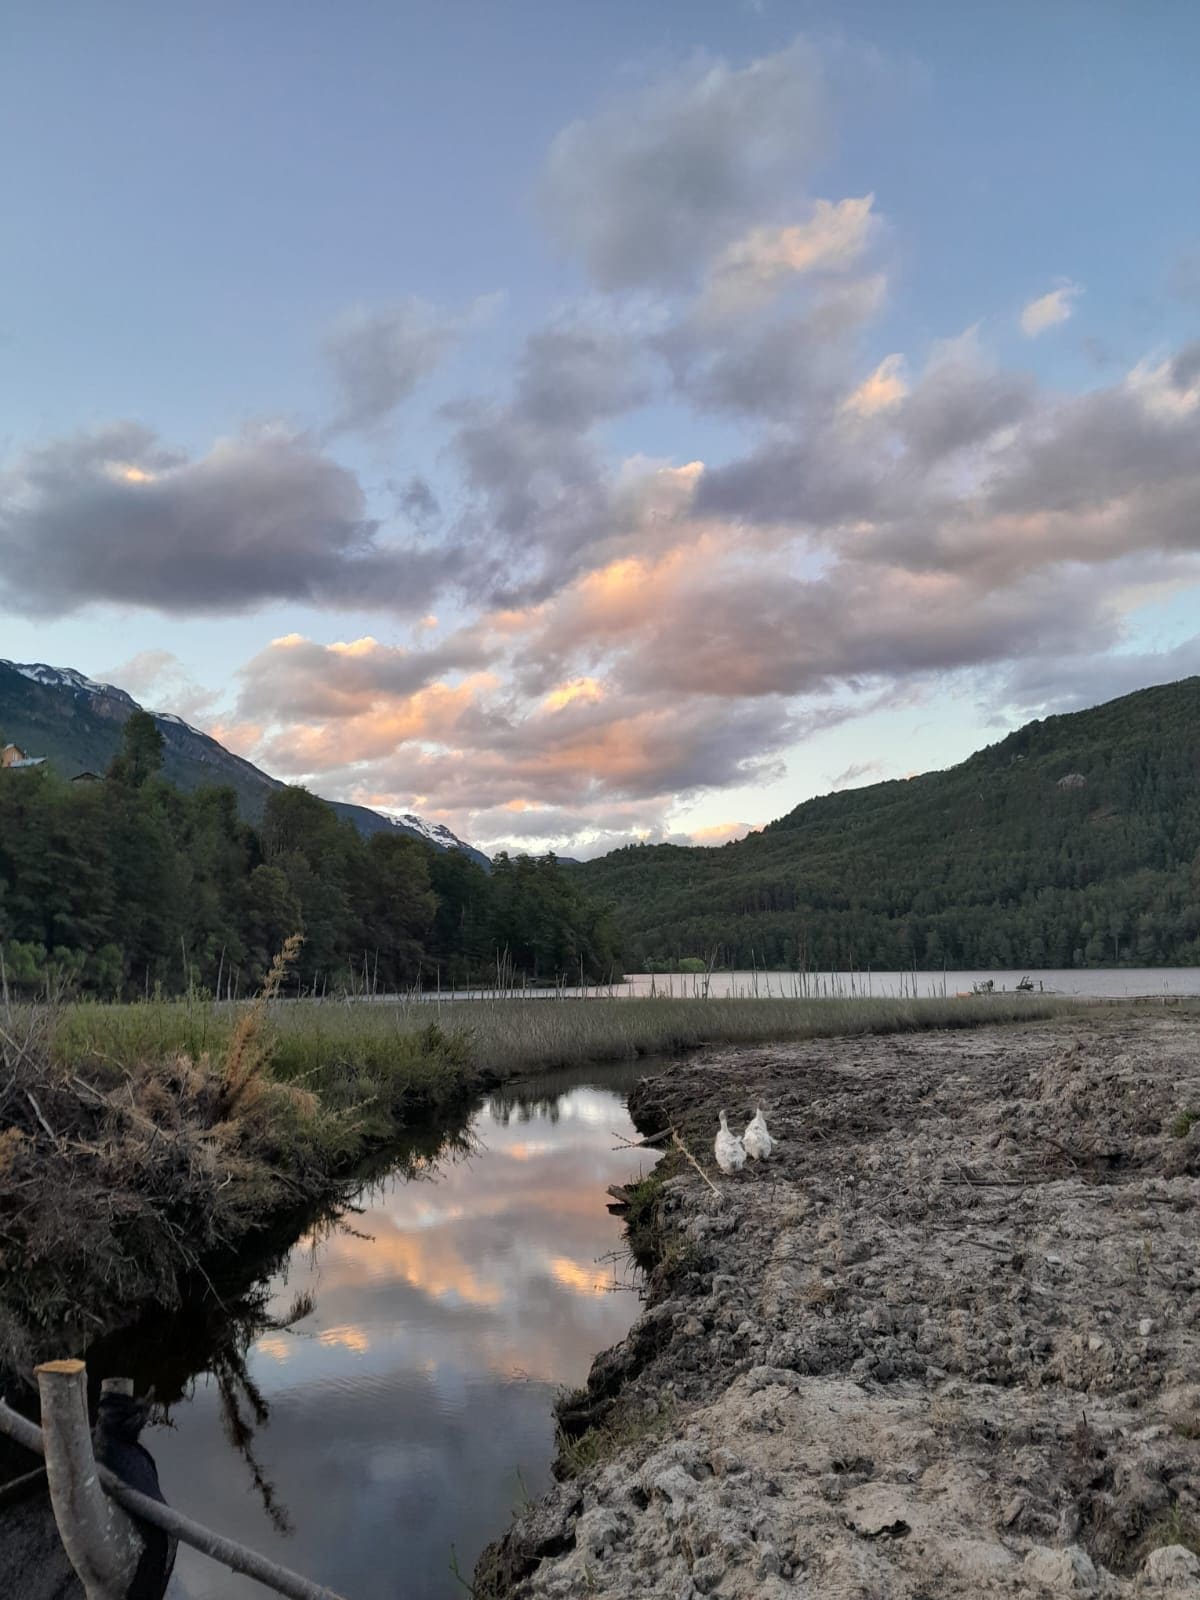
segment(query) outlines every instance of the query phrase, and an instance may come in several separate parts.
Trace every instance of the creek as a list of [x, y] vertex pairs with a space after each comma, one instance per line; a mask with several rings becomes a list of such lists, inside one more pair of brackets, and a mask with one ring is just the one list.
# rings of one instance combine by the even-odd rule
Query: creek
[[[355, 1600], [439, 1600], [461, 1594], [482, 1546], [505, 1531], [514, 1510], [549, 1487], [555, 1446], [552, 1406], [559, 1389], [583, 1383], [594, 1355], [623, 1337], [639, 1310], [638, 1277], [625, 1252], [620, 1222], [606, 1210], [606, 1188], [652, 1168], [652, 1152], [613, 1147], [635, 1135], [624, 1096], [647, 1065], [560, 1070], [486, 1095], [455, 1124], [423, 1133], [368, 1177], [354, 1207], [317, 1223], [232, 1291], [218, 1283], [219, 1296], [106, 1340], [88, 1355], [91, 1374], [125, 1373], [165, 1403], [169, 1424], [146, 1432], [167, 1500], [198, 1520]], [[260, 1600], [264, 1590], [181, 1548], [169, 1600]]]

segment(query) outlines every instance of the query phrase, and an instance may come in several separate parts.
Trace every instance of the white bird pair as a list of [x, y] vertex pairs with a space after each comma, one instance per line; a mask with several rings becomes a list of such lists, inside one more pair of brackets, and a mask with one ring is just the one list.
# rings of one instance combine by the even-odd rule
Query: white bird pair
[[756, 1113], [740, 1139], [729, 1130], [726, 1111], [720, 1111], [720, 1126], [714, 1145], [714, 1152], [717, 1165], [723, 1173], [730, 1174], [741, 1170], [748, 1156], [756, 1160], [769, 1158], [775, 1142], [769, 1134], [760, 1108], [756, 1108]]

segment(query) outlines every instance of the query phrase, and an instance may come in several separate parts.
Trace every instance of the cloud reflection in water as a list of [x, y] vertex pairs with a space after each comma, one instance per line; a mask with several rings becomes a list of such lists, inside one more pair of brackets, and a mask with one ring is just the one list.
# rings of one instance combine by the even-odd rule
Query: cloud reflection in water
[[[175, 1411], [176, 1431], [155, 1434], [152, 1442], [169, 1498], [198, 1518], [357, 1600], [431, 1600], [460, 1590], [448, 1569], [452, 1544], [467, 1575], [482, 1544], [503, 1530], [523, 1487], [535, 1494], [549, 1481], [554, 1391], [583, 1381], [594, 1353], [621, 1338], [637, 1310], [636, 1296], [607, 1290], [630, 1280], [624, 1268], [601, 1260], [621, 1246], [619, 1226], [605, 1209], [605, 1188], [650, 1166], [646, 1152], [614, 1151], [614, 1131], [634, 1137], [619, 1091], [640, 1072], [600, 1069], [575, 1088], [566, 1074], [490, 1098], [474, 1117], [472, 1153], [437, 1167], [429, 1181], [386, 1180], [364, 1197], [352, 1229], [301, 1241], [274, 1282], [270, 1310], [283, 1318], [297, 1293], [311, 1293], [315, 1309], [291, 1331], [265, 1330], [250, 1347], [247, 1372], [269, 1406], [269, 1423], [255, 1434], [254, 1453], [295, 1527], [290, 1538], [276, 1533], [222, 1432], [220, 1400], [212, 1380], [200, 1379], [192, 1403]], [[251, 1600], [256, 1586], [182, 1554], [174, 1591], [182, 1600]]]

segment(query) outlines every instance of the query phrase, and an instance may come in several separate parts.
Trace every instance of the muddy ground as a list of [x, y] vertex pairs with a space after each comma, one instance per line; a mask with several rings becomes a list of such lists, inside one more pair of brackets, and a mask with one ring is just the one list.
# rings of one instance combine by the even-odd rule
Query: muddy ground
[[[657, 1257], [645, 1313], [622, 1345], [598, 1359], [587, 1392], [564, 1402], [564, 1480], [480, 1560], [477, 1591], [515, 1597], [811, 1597], [818, 1600], [952, 1600], [1070, 1595], [1200, 1595], [1200, 1212], [1200, 1086], [1200, 1022], [1150, 1011], [1056, 1024], [714, 1051], [676, 1065], [635, 1092], [631, 1109], [645, 1134], [674, 1124], [716, 1184], [717, 1194], [677, 1153], [663, 1164], [666, 1180], [638, 1220]], [[739, 1129], [759, 1103], [779, 1143], [773, 1159], [728, 1179], [715, 1172], [711, 1145], [722, 1106]]]

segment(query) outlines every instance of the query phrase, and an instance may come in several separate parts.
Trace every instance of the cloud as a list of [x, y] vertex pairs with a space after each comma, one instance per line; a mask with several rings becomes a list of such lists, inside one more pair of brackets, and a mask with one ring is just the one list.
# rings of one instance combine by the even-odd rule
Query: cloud
[[310, 436], [278, 426], [259, 427], [218, 441], [206, 454], [192, 457], [165, 448], [149, 428], [121, 423], [30, 449], [0, 476], [0, 597], [15, 610], [41, 615], [67, 615], [100, 603], [148, 608], [171, 614], [230, 614], [281, 600], [331, 607], [368, 605], [400, 612], [423, 610], [434, 592], [452, 578], [461, 563], [455, 550], [385, 542], [354, 474], [325, 454]]
[[427, 481], [419, 475], [413, 475], [404, 484], [391, 486], [397, 509], [402, 516], [419, 528], [424, 529], [435, 523], [440, 516], [441, 508], [435, 493]]
[[835, 776], [826, 779], [830, 789], [834, 791], [846, 788], [859, 786], [863, 781], [872, 782], [878, 781], [884, 770], [884, 763], [877, 759], [851, 763]]
[[[657, 799], [762, 777], [795, 728], [787, 710], [777, 704], [724, 705], [718, 714], [704, 694], [657, 693], [610, 695], [606, 684], [585, 674], [566, 679], [545, 695], [519, 695], [513, 674], [478, 669], [481, 652], [470, 640], [424, 651], [404, 651], [369, 638], [325, 646], [297, 636], [279, 639], [242, 668], [238, 715], [259, 733], [254, 755], [271, 768], [294, 778], [322, 775], [325, 787], [403, 811], [432, 801], [439, 813], [459, 815], [506, 808], [508, 832], [517, 831], [512, 817], [530, 807], [574, 808]], [[493, 665], [499, 666], [500, 635], [492, 635]]]
[[727, 701], [825, 693], [840, 685], [946, 671], [1065, 645], [1068, 640], [1113, 633], [1105, 591], [1078, 584], [1073, 612], [1065, 617], [1058, 589], [1027, 573], [1005, 584], [972, 573], [912, 572], [902, 566], [843, 559], [816, 579], [789, 573], [775, 564], [695, 559], [691, 555], [640, 567], [596, 588], [587, 580], [529, 637], [527, 651], [540, 661], [598, 661], [617, 651], [611, 679], [623, 694], [700, 694]]
[[770, 298], [781, 284], [803, 273], [841, 271], [855, 264], [864, 253], [877, 223], [872, 214], [874, 195], [832, 203], [818, 198], [811, 219], [804, 224], [775, 227], [756, 227], [724, 249], [714, 264], [703, 300], [707, 310], [728, 313], [752, 307]]
[[643, 403], [651, 394], [651, 381], [641, 344], [621, 328], [566, 325], [539, 330], [527, 339], [518, 362], [512, 392], [505, 402], [468, 401], [447, 409], [455, 428], [450, 447], [469, 497], [460, 536], [486, 549], [491, 560], [475, 573], [476, 593], [509, 603], [548, 594], [588, 564], [594, 547], [618, 535], [637, 491], [626, 475], [613, 473], [603, 457], [597, 434], [602, 425]]
[[1168, 683], [1200, 674], [1200, 633], [1169, 649], [1156, 652], [1121, 651], [1110, 653], [1088, 652], [1018, 663], [1001, 683], [989, 682], [985, 704], [990, 711], [1002, 705], [1024, 720], [1083, 709], [1155, 684]]
[[[258, 732], [257, 759], [336, 794], [397, 810], [431, 810], [463, 836], [587, 854], [598, 841], [682, 837], [666, 820], [686, 797], [770, 781], [790, 744], [949, 678], [967, 681], [983, 667], [1013, 696], [1035, 697], [1057, 662], [1097, 662], [1126, 641], [1129, 617], [1149, 599], [1200, 581], [1200, 404], [1193, 402], [1200, 360], [1191, 346], [1142, 364], [1115, 383], [1077, 396], [1045, 395], [1028, 375], [997, 369], [971, 334], [938, 346], [911, 385], [887, 359], [849, 392], [896, 384], [886, 403], [846, 407], [847, 387], [813, 392], [793, 429], [776, 428], [745, 457], [716, 468], [634, 459], [615, 471], [579, 432], [620, 402], [621, 391], [593, 350], [535, 346], [507, 406], [507, 425], [525, 433], [533, 521], [505, 531], [514, 551], [530, 536], [528, 560], [557, 564], [536, 598], [484, 612], [458, 631], [403, 647], [366, 638], [333, 645], [286, 637], [244, 668], [239, 717]], [[554, 542], [579, 524], [569, 504], [560, 530], [549, 520], [538, 452], [555, 440], [553, 408], [540, 400], [542, 374], [570, 389], [580, 356], [586, 374], [560, 442], [583, 450], [594, 525], [582, 545]]]
[[176, 655], [166, 649], [149, 649], [137, 653], [127, 661], [102, 673], [102, 678], [116, 685], [156, 711], [168, 711], [187, 720], [204, 718], [220, 700], [220, 693], [206, 689], [192, 678]]
[[1035, 337], [1052, 327], [1067, 321], [1073, 313], [1075, 300], [1083, 292], [1080, 286], [1068, 283], [1025, 304], [1020, 316], [1020, 326], [1027, 337]]
[[684, 285], [694, 280], [709, 257], [761, 219], [762, 208], [779, 205], [780, 190], [801, 183], [823, 143], [826, 112], [816, 55], [799, 42], [740, 69], [704, 58], [565, 130], [553, 142], [542, 184], [542, 211], [552, 235], [567, 251], [578, 256], [597, 285], [607, 290]]
[[928, 468], [959, 452], [985, 445], [1001, 432], [1032, 416], [1037, 400], [1036, 383], [1030, 374], [1000, 370], [986, 359], [975, 330], [936, 345], [921, 379], [897, 414], [897, 424], [918, 468]]
[[870, 417], [894, 407], [908, 395], [909, 389], [904, 373], [904, 357], [900, 354], [891, 354], [843, 401], [843, 408], [862, 417]]
[[761, 825], [739, 821], [727, 821], [720, 823], [697, 827], [677, 836], [681, 841], [700, 846], [713, 847], [741, 839]]
[[356, 308], [343, 314], [325, 338], [322, 350], [338, 395], [339, 410], [327, 433], [368, 431], [387, 421], [442, 361], [462, 335], [463, 322], [412, 296], [391, 306], [372, 309]]
[[782, 419], [818, 408], [831, 412], [836, 394], [842, 390], [859, 334], [879, 312], [886, 297], [886, 278], [880, 273], [820, 286], [801, 303], [772, 309], [768, 315], [713, 320], [701, 306], [656, 337], [655, 344], [667, 363], [677, 392], [698, 410]]
[[468, 633], [456, 634], [432, 647], [414, 649], [382, 644], [373, 637], [321, 645], [299, 634], [283, 635], [238, 670], [241, 687], [237, 715], [248, 722], [336, 721], [357, 718], [377, 704], [411, 697], [453, 671], [478, 669], [484, 665], [488, 654]]

